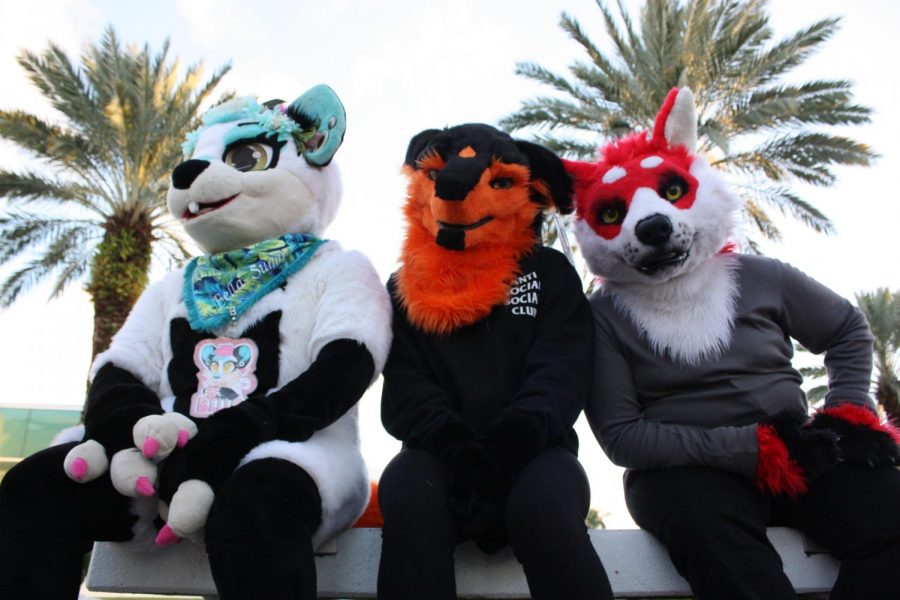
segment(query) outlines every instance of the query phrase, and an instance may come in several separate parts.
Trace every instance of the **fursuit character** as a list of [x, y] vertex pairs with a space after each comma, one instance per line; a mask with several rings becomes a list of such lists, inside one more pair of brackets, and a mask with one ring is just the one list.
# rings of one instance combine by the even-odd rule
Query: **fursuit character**
[[[895, 598], [900, 585], [900, 517], [895, 508], [900, 499], [897, 429], [878, 421], [869, 392], [873, 342], [863, 315], [848, 302], [789, 265], [770, 258], [736, 254], [728, 240], [740, 202], [704, 157], [696, 154], [697, 122], [692, 94], [687, 88], [671, 90], [652, 129], [607, 144], [598, 163], [566, 162], [575, 180], [576, 235], [588, 266], [603, 282], [591, 299], [596, 329], [593, 395], [585, 411], [594, 433], [613, 462], [626, 467], [626, 502], [637, 524], [659, 537], [698, 598], [780, 600], [797, 598], [766, 535], [767, 524], [791, 525], [808, 533], [844, 562], [831, 599]], [[799, 373], [792, 367], [792, 338], [825, 357], [830, 387], [823, 410], [810, 419]]]
[[94, 361], [82, 440], [56, 446], [25, 460], [7, 475], [0, 494], [4, 597], [76, 598], [83, 554], [93, 540], [127, 540], [135, 537], [134, 512], [142, 512], [139, 525], [148, 525], [158, 507], [166, 524], [154, 535], [161, 546], [185, 537], [204, 538], [219, 596], [233, 598], [316, 597], [313, 548], [353, 522], [366, 506], [370, 485], [359, 447], [356, 402], [382, 369], [390, 344], [390, 303], [381, 281], [366, 257], [319, 237], [335, 216], [342, 187], [333, 157], [346, 129], [343, 106], [330, 87], [316, 86], [289, 104], [240, 98], [212, 108], [184, 145], [187, 160], [174, 168], [167, 201], [171, 213], [205, 252], [146, 290], [109, 347]]
[[407, 232], [401, 255], [402, 266], [388, 281], [394, 312], [394, 339], [384, 374], [382, 418], [386, 430], [404, 443], [402, 451], [388, 464], [379, 484], [379, 499], [384, 521], [378, 597], [392, 600], [456, 598], [453, 547], [470, 538], [485, 552], [494, 552], [509, 543], [523, 566], [534, 599], [612, 599], [605, 571], [590, 543], [583, 520], [589, 505], [589, 486], [577, 458], [577, 438], [572, 427], [588, 398], [592, 339], [591, 315], [577, 275], [563, 255], [540, 244], [539, 230], [543, 212], [553, 207], [563, 213], [572, 211], [570, 181], [559, 158], [541, 146], [517, 140], [485, 124], [470, 124], [420, 132], [409, 143], [404, 169], [409, 181], [406, 206]]

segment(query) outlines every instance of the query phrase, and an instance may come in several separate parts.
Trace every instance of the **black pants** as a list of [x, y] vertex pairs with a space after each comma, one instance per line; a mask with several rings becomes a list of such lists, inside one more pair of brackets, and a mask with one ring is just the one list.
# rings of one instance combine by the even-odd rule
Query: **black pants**
[[[516, 557], [522, 565], [533, 598], [540, 600], [612, 600], [610, 585], [602, 565], [591, 544], [584, 521], [589, 505], [589, 485], [582, 467], [570, 452], [557, 448], [545, 451], [525, 467], [510, 490], [506, 511], [507, 535]], [[385, 600], [450, 600], [456, 598], [453, 551], [464, 538], [450, 517], [442, 464], [430, 454], [416, 450], [402, 450], [385, 469], [379, 485], [379, 500], [384, 519], [382, 552], [378, 581], [378, 598]]]
[[[87, 484], [74, 483], [63, 473], [63, 459], [74, 443], [50, 448], [27, 458], [8, 472], [0, 485], [0, 600], [75, 600], [78, 596], [84, 555], [95, 541], [126, 541], [132, 538], [132, 526], [137, 518], [129, 512], [131, 500], [116, 493], [107, 474]], [[291, 463], [276, 458], [252, 462], [235, 471], [215, 499], [206, 527], [206, 543], [213, 575], [221, 600], [315, 599], [316, 595], [315, 567], [311, 537], [321, 520], [321, 502], [315, 485], [307, 473]]]
[[830, 600], [883, 600], [900, 597], [900, 471], [893, 468], [872, 469], [841, 465], [812, 484], [809, 492], [796, 503], [783, 499], [775, 499], [758, 491], [753, 482], [723, 471], [692, 466], [626, 474], [626, 503], [638, 526], [654, 534], [666, 547], [679, 573], [687, 579], [698, 600], [793, 600], [797, 598], [778, 555], [766, 537], [766, 526], [790, 526], [806, 533], [842, 562]]

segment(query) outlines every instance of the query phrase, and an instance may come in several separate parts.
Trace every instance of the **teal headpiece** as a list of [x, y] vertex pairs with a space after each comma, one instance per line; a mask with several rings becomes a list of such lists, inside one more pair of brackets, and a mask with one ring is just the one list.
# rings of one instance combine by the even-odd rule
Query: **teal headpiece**
[[[340, 99], [330, 87], [321, 84], [312, 88], [289, 104], [277, 99], [261, 104], [254, 97], [243, 97], [231, 100], [209, 110], [202, 116], [202, 125], [188, 134], [182, 148], [186, 159], [191, 156], [202, 131], [212, 125], [240, 120], [254, 122], [257, 132], [273, 135], [280, 141], [292, 138], [298, 151], [309, 164], [320, 167], [328, 165], [343, 141], [346, 128], [346, 114]], [[243, 135], [252, 133], [244, 128]]]

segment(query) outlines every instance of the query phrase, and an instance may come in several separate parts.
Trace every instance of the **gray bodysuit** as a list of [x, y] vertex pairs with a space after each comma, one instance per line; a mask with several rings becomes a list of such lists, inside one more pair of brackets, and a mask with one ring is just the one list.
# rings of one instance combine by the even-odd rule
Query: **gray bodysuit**
[[615, 464], [637, 470], [682, 466], [708, 466], [754, 477], [757, 459], [756, 423], [787, 409], [807, 411], [806, 397], [800, 386], [802, 378], [792, 366], [792, 337], [814, 353], [824, 353], [830, 382], [826, 405], [844, 401], [873, 406], [869, 392], [872, 363], [872, 337], [863, 314], [846, 300], [791, 266], [770, 258], [738, 254], [737, 284], [738, 292], [733, 334], [726, 350], [718, 358], [691, 365], [678, 364], [653, 352], [643, 333], [615, 306], [610, 294], [601, 289], [589, 299], [594, 312], [596, 337], [593, 390], [586, 412], [595, 436]]

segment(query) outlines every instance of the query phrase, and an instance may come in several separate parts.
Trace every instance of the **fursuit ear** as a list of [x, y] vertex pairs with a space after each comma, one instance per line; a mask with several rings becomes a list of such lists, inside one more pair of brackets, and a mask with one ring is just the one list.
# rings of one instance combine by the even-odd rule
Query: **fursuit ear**
[[572, 186], [572, 181], [563, 164], [562, 159], [549, 149], [537, 144], [520, 140], [514, 140], [515, 144], [520, 151], [527, 156], [532, 181], [541, 181], [546, 185], [550, 196], [548, 199], [561, 215], [571, 213], [573, 209]]
[[587, 162], [562, 159], [563, 164], [566, 171], [572, 179], [574, 201], [577, 209], [579, 209], [579, 198], [599, 179], [598, 172], [598, 163], [594, 162]]
[[295, 138], [295, 142], [298, 146], [298, 151], [303, 151], [303, 155], [307, 163], [316, 167], [323, 167], [328, 165], [343, 141], [346, 129], [346, 113], [342, 103], [334, 91], [327, 85], [321, 84], [315, 86], [293, 101], [286, 109], [286, 114], [302, 126], [305, 131], [313, 130], [312, 136], [305, 140]]
[[684, 87], [680, 89], [672, 88], [668, 94], [656, 118], [653, 133], [653, 138], [658, 139], [662, 137], [670, 148], [683, 144], [692, 155], [696, 150], [697, 140], [697, 119], [694, 98], [690, 88]]
[[418, 169], [418, 161], [422, 154], [429, 145], [436, 135], [440, 134], [444, 130], [436, 129], [427, 129], [414, 136], [410, 142], [406, 154], [404, 163], [414, 169]]

